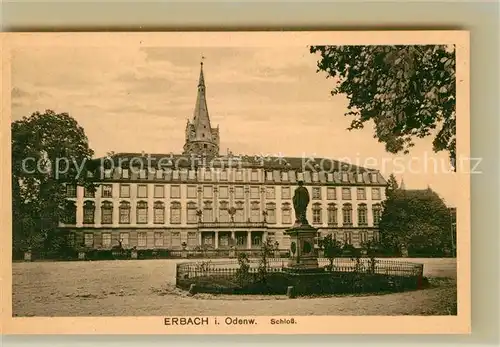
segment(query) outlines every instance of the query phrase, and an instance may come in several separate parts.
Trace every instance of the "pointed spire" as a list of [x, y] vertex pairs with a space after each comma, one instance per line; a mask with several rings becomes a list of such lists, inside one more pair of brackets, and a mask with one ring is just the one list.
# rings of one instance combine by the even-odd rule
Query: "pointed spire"
[[200, 73], [198, 87], [205, 87], [204, 77], [203, 70], [203, 61], [205, 58], [206, 57], [202, 56], [200, 64]]
[[400, 187], [401, 190], [406, 190], [405, 185], [403, 177], [401, 180]]

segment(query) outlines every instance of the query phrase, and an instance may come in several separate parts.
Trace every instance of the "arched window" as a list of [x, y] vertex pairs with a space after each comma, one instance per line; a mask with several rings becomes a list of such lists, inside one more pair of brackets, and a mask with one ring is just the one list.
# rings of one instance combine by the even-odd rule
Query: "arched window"
[[197, 223], [198, 221], [197, 211], [197, 207], [195, 202], [188, 202], [187, 205], [187, 223], [192, 224]]
[[289, 203], [283, 203], [282, 206], [282, 224], [290, 224], [292, 223], [291, 212], [291, 204]]
[[228, 202], [226, 201], [221, 201], [219, 207], [219, 222], [222, 223], [229, 223], [229, 209]]
[[178, 202], [172, 202], [171, 205], [170, 210], [170, 214], [171, 224], [180, 224], [181, 222], [181, 204]]
[[235, 210], [234, 221], [238, 223], [240, 223], [244, 222], [244, 203], [240, 201], [237, 201], [235, 204]]
[[363, 203], [358, 205], [358, 226], [366, 226], [368, 225], [367, 216], [367, 205]]
[[104, 201], [101, 206], [101, 224], [112, 224], [113, 222], [113, 206], [112, 202], [108, 201]]
[[322, 222], [322, 211], [321, 204], [319, 203], [314, 203], [312, 208], [313, 216], [313, 224], [321, 224]]
[[382, 209], [380, 204], [375, 204], [372, 206], [373, 218], [373, 222], [374, 226], [378, 226], [381, 216]]
[[146, 201], [139, 201], [137, 204], [137, 210], [136, 208], [137, 216], [137, 224], [147, 224], [148, 220], [148, 206]]
[[122, 201], [121, 203], [120, 201], [119, 212], [119, 223], [122, 224], [129, 224], [130, 222], [130, 203], [126, 201]]
[[93, 224], [95, 223], [94, 219], [95, 215], [95, 206], [94, 202], [88, 200], [84, 202], [83, 210], [84, 208], [84, 216], [83, 223], [86, 224]]
[[266, 212], [267, 214], [266, 219], [268, 223], [275, 224], [276, 222], [276, 204], [272, 202], [273, 203], [267, 203], [266, 206]]
[[260, 206], [259, 202], [255, 201], [251, 202], [250, 218], [250, 222], [255, 223], [261, 222], [260, 221]]
[[329, 225], [336, 226], [338, 223], [337, 214], [338, 212], [336, 204], [332, 203], [328, 204], [327, 215], [328, 213], [328, 223]]
[[153, 210], [154, 216], [154, 224], [164, 224], [165, 222], [165, 207], [164, 203], [160, 201], [156, 201], [154, 204], [154, 212]]
[[343, 206], [343, 225], [346, 226], [352, 226], [352, 205], [349, 203], [345, 203]]
[[208, 222], [213, 222], [213, 208], [212, 201], [205, 201], [204, 204], [203, 213], [202, 217], [204, 222], [210, 223]]

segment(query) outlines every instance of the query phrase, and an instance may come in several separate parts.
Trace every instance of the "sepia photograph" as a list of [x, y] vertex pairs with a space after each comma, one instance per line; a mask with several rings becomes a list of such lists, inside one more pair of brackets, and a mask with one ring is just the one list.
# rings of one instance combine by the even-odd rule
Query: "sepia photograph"
[[[167, 333], [185, 328], [224, 334], [244, 330], [273, 333], [281, 331], [314, 332], [312, 320], [332, 317], [338, 320], [375, 316], [430, 331], [468, 330], [470, 317], [469, 260], [470, 208], [469, 176], [481, 162], [469, 157], [468, 32], [447, 32], [311, 33], [260, 33], [42, 34], [11, 36], [3, 85], [2, 135], [8, 136], [2, 186], [5, 218], [3, 265], [9, 267], [11, 281], [1, 289], [9, 297], [2, 302], [12, 320], [47, 318], [65, 319], [67, 331], [105, 329], [108, 319], [114, 331], [137, 332], [137, 328], [121, 326], [114, 318], [154, 317], [154, 331]], [[428, 325], [401, 320], [405, 318], [432, 317], [456, 319]], [[55, 323], [49, 328], [24, 321], [15, 330], [59, 331]], [[325, 333], [343, 332], [325, 320], [317, 326]], [[84, 318], [93, 322], [83, 326], [75, 323]]]

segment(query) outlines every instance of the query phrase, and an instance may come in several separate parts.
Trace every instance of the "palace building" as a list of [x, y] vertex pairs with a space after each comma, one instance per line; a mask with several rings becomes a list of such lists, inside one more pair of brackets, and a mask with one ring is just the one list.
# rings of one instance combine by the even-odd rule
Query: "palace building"
[[387, 183], [379, 171], [356, 166], [325, 158], [271, 157], [248, 155], [220, 154], [219, 128], [211, 125], [207, 104], [204, 75], [202, 62], [194, 114], [185, 127], [186, 140], [182, 153], [151, 154], [139, 153], [119, 153], [95, 160], [101, 164], [93, 176], [97, 189], [93, 190], [70, 185], [66, 186], [71, 212], [61, 227], [68, 230], [74, 243], [92, 249], [107, 249], [120, 244], [125, 248], [150, 249], [196, 249], [200, 247], [218, 249], [252, 249], [259, 248], [267, 237], [282, 250], [289, 247], [289, 239], [283, 232], [295, 222], [292, 199], [298, 181], [302, 179], [311, 196], [307, 214], [308, 222], [318, 229], [319, 235], [333, 234], [337, 240], [358, 247], [362, 242], [378, 238], [378, 223]]

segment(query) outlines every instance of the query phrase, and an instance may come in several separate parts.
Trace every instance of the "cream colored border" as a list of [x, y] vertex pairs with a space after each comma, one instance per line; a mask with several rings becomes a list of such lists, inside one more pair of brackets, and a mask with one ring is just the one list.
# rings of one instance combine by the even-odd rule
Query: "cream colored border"
[[10, 149], [10, 108], [11, 104], [10, 71], [11, 49], [18, 47], [73, 47], [77, 46], [100, 47], [161, 46], [181, 47], [238, 46], [252, 47], [279, 46], [299, 46], [329, 44], [455, 44], [457, 57], [457, 157], [470, 157], [470, 76], [469, 31], [388, 31], [326, 32], [194, 32], [162, 33], [16, 33], [0, 34], [2, 45], [2, 113], [0, 119], [1, 160], [0, 183], [3, 194], [0, 207], [1, 227], [0, 241], [2, 281], [2, 333], [13, 334], [337, 334], [446, 334], [471, 333], [470, 250], [470, 175], [468, 171], [458, 172], [458, 185], [461, 198], [458, 204], [457, 228], [458, 316], [342, 316], [295, 316], [298, 325], [270, 325], [270, 317], [256, 316], [257, 325], [226, 326], [225, 324], [200, 326], [164, 326], [162, 317], [72, 318], [12, 318], [11, 212]]

